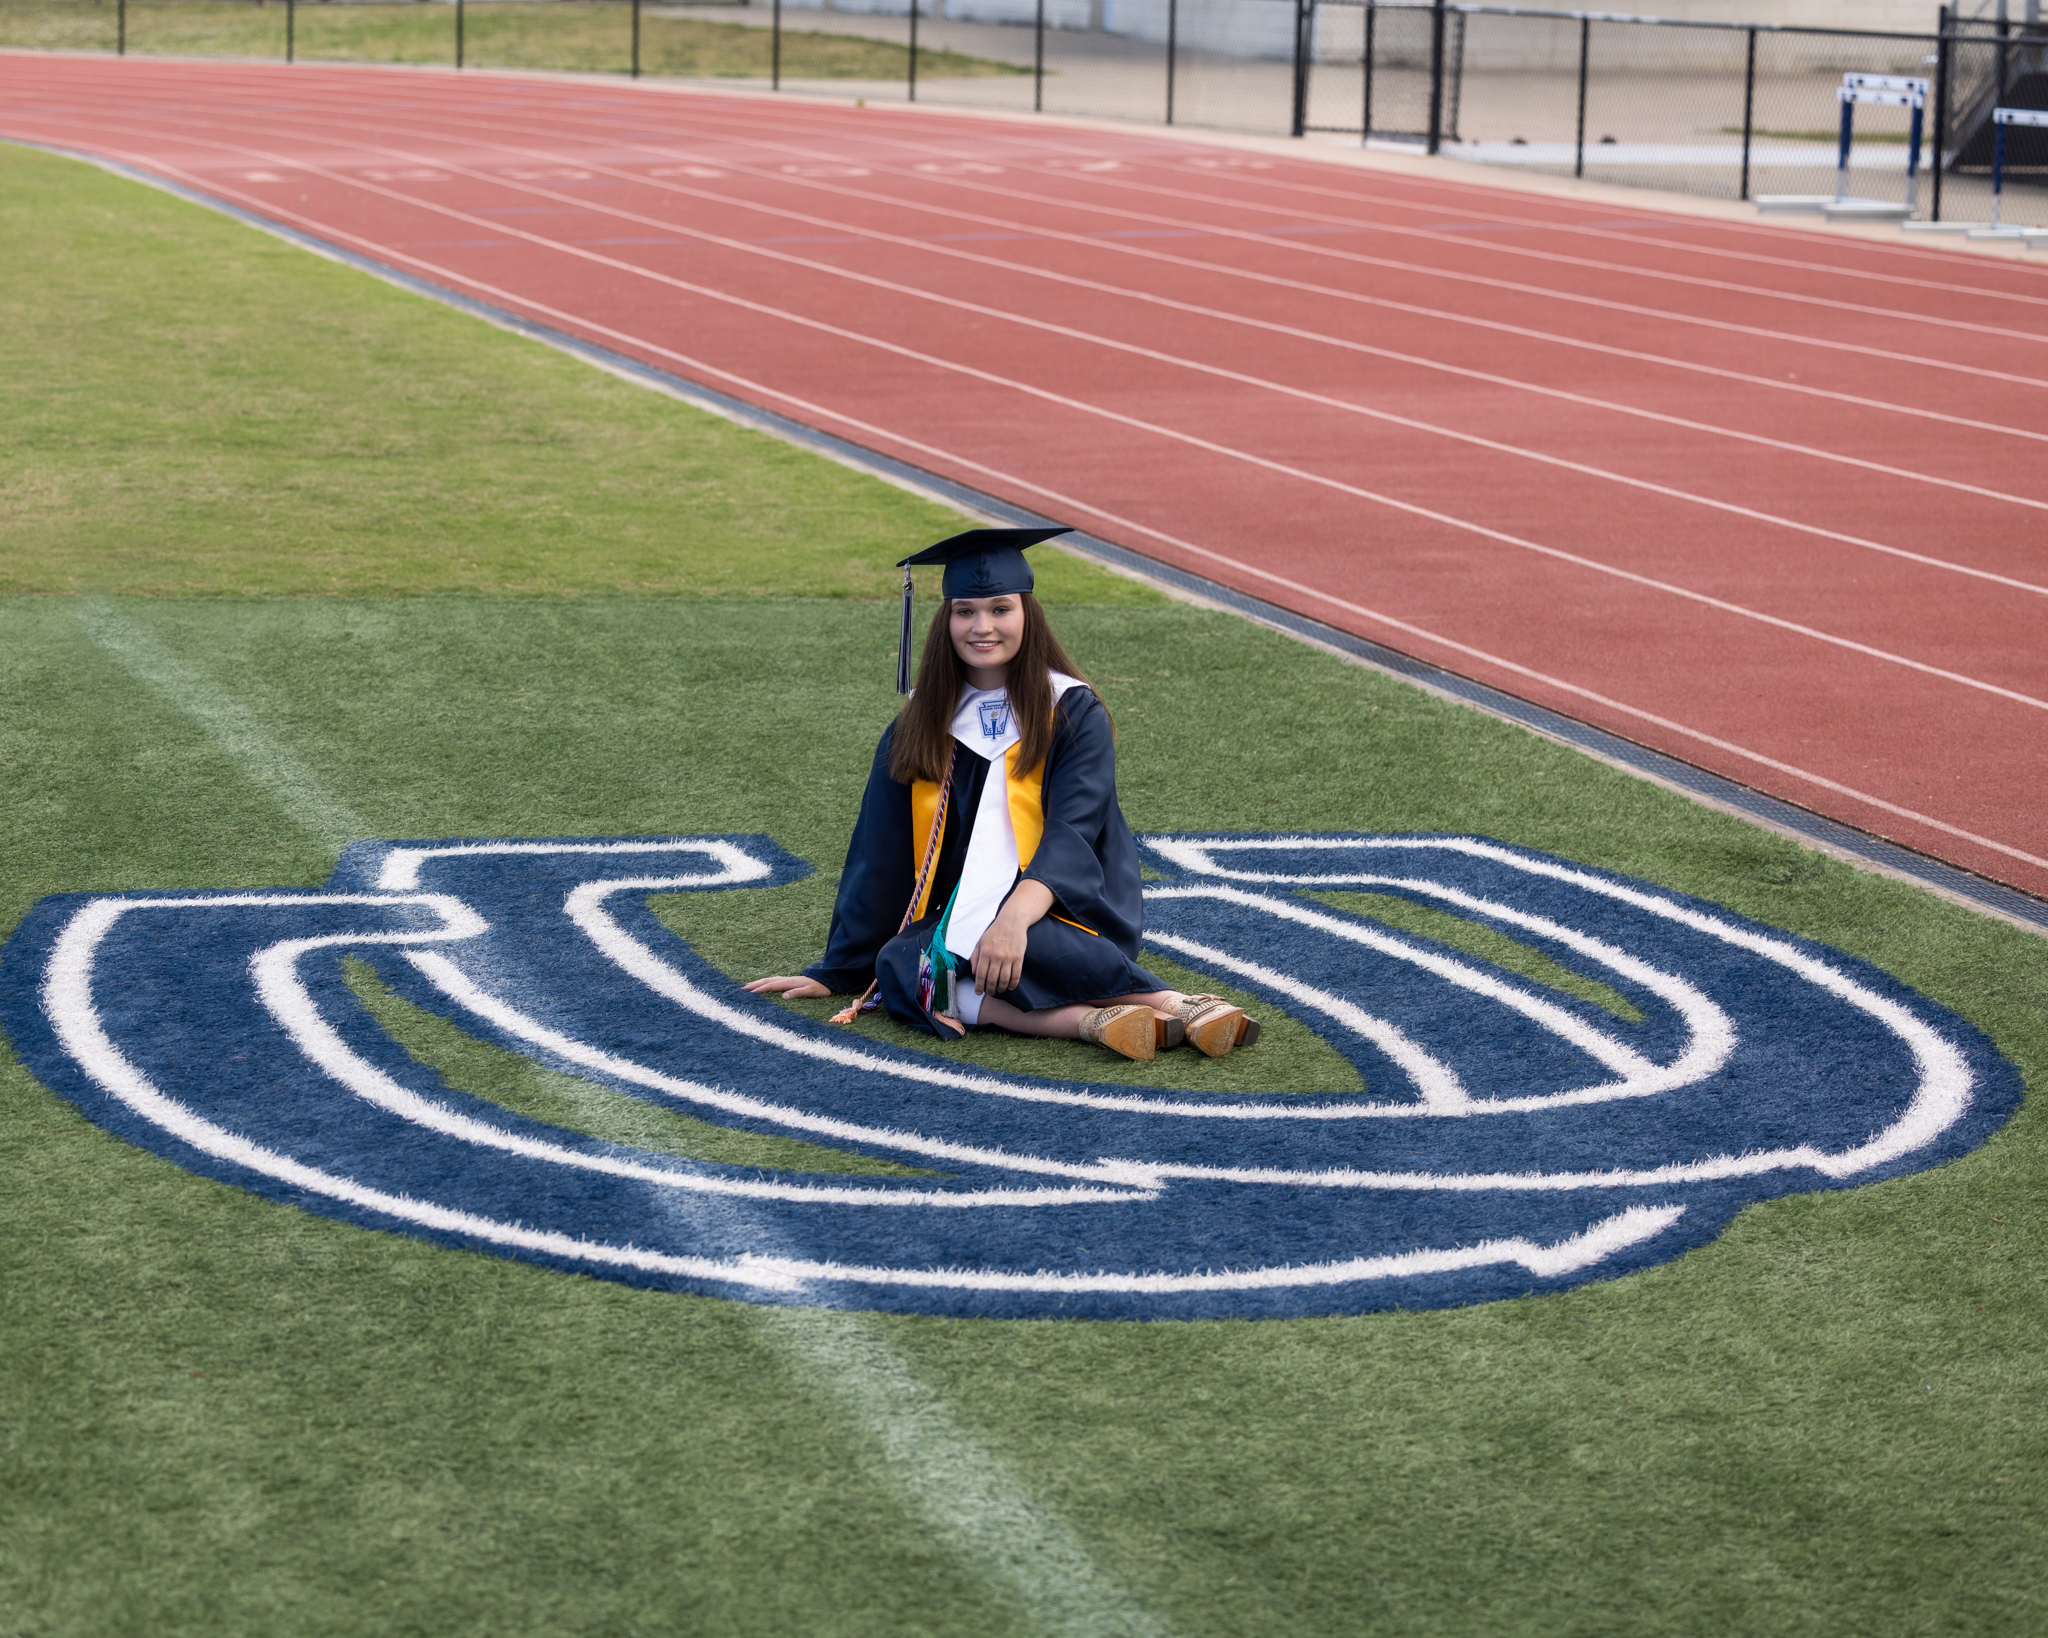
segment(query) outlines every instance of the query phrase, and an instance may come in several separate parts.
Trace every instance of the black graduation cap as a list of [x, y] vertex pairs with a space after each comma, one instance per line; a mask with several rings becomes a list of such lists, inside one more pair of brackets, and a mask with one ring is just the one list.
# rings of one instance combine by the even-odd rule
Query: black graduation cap
[[1026, 548], [1073, 531], [1067, 526], [1024, 529], [976, 528], [954, 535], [898, 562], [905, 569], [898, 668], [897, 693], [910, 692], [910, 654], [912, 638], [912, 565], [945, 564], [941, 595], [948, 599], [980, 598], [1031, 591], [1036, 581], [1023, 553]]

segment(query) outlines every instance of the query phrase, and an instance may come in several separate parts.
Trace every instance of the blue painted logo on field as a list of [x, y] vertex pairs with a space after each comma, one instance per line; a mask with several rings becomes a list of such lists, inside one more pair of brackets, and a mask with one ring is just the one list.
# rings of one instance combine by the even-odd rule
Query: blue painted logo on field
[[[664, 928], [647, 903], [657, 893], [758, 890], [801, 878], [809, 867], [760, 836], [362, 843], [346, 851], [327, 889], [57, 896], [36, 906], [0, 959], [0, 1014], [28, 1067], [107, 1129], [201, 1173], [328, 1216], [631, 1283], [777, 1302], [987, 1316], [1272, 1317], [1463, 1304], [1556, 1289], [1658, 1263], [1714, 1238], [1745, 1202], [1918, 1171], [1976, 1146], [2016, 1107], [2020, 1077], [1973, 1026], [1865, 963], [1662, 889], [1477, 837], [1148, 837], [1147, 945], [1302, 1020], [1362, 1072], [1367, 1091], [1265, 1096], [1159, 1092], [1086, 1082], [1091, 1050], [1075, 1045], [1073, 1081], [1009, 1077], [871, 1041], [748, 995]], [[367, 959], [397, 992], [497, 1044], [670, 1110], [907, 1163], [921, 1174], [880, 1178], [703, 1164], [589, 1139], [452, 1090], [383, 1033], [343, 981], [341, 956]], [[1323, 901], [1332, 891], [1390, 895], [1491, 928], [1625, 999], [1614, 1011]]]

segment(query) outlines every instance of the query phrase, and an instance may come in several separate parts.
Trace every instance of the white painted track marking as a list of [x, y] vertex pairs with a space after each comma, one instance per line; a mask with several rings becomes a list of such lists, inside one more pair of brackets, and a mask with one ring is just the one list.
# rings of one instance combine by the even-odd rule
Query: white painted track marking
[[[1108, 169], [1155, 166], [1238, 180], [1248, 171], [1292, 191], [1308, 184], [1280, 182], [1280, 173], [1348, 176], [1362, 182], [1397, 185], [1404, 180], [1459, 199], [1455, 212], [1465, 220], [1495, 219], [1482, 205], [1467, 210], [1465, 201], [1480, 200], [1497, 207], [1506, 190], [1483, 169], [1426, 177], [1404, 177], [1370, 169], [1329, 166], [1295, 154], [1220, 154], [1213, 150], [1192, 151], [1182, 133], [1133, 129], [1117, 133], [1127, 157], [1108, 161], [1078, 133], [1055, 124], [1017, 121], [1005, 128], [1005, 139], [1028, 158], [1005, 168], [1014, 170], [1035, 154], [1050, 168], [1066, 169], [1077, 163]], [[1818, 237], [1769, 218], [1737, 217], [1704, 223], [1695, 218], [1674, 217], [1668, 208], [1644, 197], [1636, 207], [1665, 227], [1712, 226], [1727, 235], [1812, 251], [1847, 250], [1856, 256], [1938, 264], [1948, 273], [2010, 274], [2015, 269], [1959, 260], [1932, 247], [1904, 240], [1844, 241]], [[934, 132], [900, 127], [866, 134], [878, 145], [916, 153], [960, 154], [956, 147], [936, 145]], [[1615, 232], [1605, 223], [1541, 218], [1498, 218], [1624, 244], [1652, 242]], [[1937, 282], [1873, 273], [1872, 279], [1968, 296], [2009, 294], [1996, 285]], [[829, 137], [831, 130], [802, 120], [817, 107], [782, 103], [777, 130]], [[1797, 270], [1828, 274], [1836, 270], [1836, 261], [1731, 253]], [[702, 141], [707, 129], [720, 140], [732, 140], [730, 126], [713, 126], [710, 117], [726, 111], [725, 106], [692, 108], [699, 119], [690, 136]], [[1365, 202], [1398, 204], [1442, 217], [1446, 209], [1438, 203], [1421, 204], [1391, 196], [1365, 196]], [[1562, 208], [1609, 210], [1619, 207], [1598, 201], [1552, 198]], [[917, 168], [947, 175], [974, 174], [971, 165], [955, 169], [920, 164]], [[1689, 241], [1666, 241], [1669, 248], [1691, 251], [1703, 248]], [[2048, 298], [2013, 294], [2010, 300], [2048, 305]], [[1350, 202], [1362, 196], [1325, 189], [1330, 196]], [[1229, 204], [1227, 196], [1204, 196], [1212, 202]], [[944, 141], [958, 141], [957, 128]], [[1524, 194], [1518, 202], [1536, 203]]]
[[[387, 188], [317, 166], [302, 165], [304, 173], [384, 195], [407, 204], [641, 278], [1026, 395], [1053, 404], [1529, 552], [2026, 706], [2048, 712], [2047, 700], [1554, 547], [1192, 434], [893, 342], [676, 277]], [[953, 298], [929, 295], [927, 299], [999, 320], [1007, 320], [1169, 363], [1187, 363], [1146, 349]], [[1188, 368], [1377, 419], [1401, 419], [1299, 389], [1211, 366], [1188, 364]], [[788, 254], [700, 233], [708, 241], [911, 295], [926, 293]], [[1510, 453], [1521, 452], [1477, 436], [1458, 434], [1459, 440]], [[530, 185], [523, 190], [585, 208], [582, 201]], [[425, 267], [418, 259], [378, 246], [379, 251]], [[264, 204], [267, 215], [307, 221]], [[484, 288], [466, 275], [447, 275], [473, 288]], [[575, 320], [580, 328], [593, 329], [587, 320]]]
[[[583, 211], [851, 280], [1200, 373], [1416, 431], [1796, 532], [2048, 596], [2048, 587], [1601, 467], [1282, 383], [992, 305], [971, 302], [579, 196], [523, 184], [519, 172], [495, 173], [442, 161], [452, 171], [489, 185], [543, 197]], [[592, 171], [643, 187], [789, 219], [876, 243], [890, 243], [1208, 318], [1612, 412], [1973, 495], [1998, 503], [2048, 511], [2048, 501], [1768, 437], [1473, 370], [1285, 324], [1172, 299], [991, 256], [752, 202], [591, 161]], [[496, 143], [498, 151], [535, 161], [559, 161], [561, 156], [519, 145]], [[580, 254], [583, 247], [542, 233], [524, 232], [521, 237], [564, 253]], [[362, 187], [369, 173], [323, 172], [309, 165], [307, 171]], [[447, 214], [462, 214], [412, 195], [372, 189]], [[359, 142], [366, 150], [415, 162], [423, 156]], [[1083, 235], [1046, 235], [1095, 244]], [[1583, 566], [1598, 567], [1596, 560], [1574, 559]], [[775, 174], [774, 181], [801, 180]]]
[[[1854, 279], [1982, 300], [1997, 300], [2048, 308], [2048, 297], [1982, 285], [1955, 284], [1866, 268], [1849, 261], [1807, 261], [1739, 249], [1713, 239], [1671, 240], [1581, 222], [1512, 215], [1497, 207], [1459, 203], [1458, 214], [1467, 220], [1522, 227], [1613, 244], [1673, 251], [1690, 256], [1708, 255], [1831, 278]], [[1302, 193], [1347, 204], [1393, 208], [1442, 216], [1442, 206], [1387, 193], [1325, 188], [1301, 180], [1297, 166], [1295, 175], [1261, 176], [1262, 191]], [[1656, 203], [1645, 202], [1645, 226], [1676, 226]], [[1853, 241], [1855, 255], [1867, 255], [1873, 248], [1927, 254], [1921, 247], [1874, 245], [1869, 241]], [[1750, 228], [1754, 224], [1713, 221], [1713, 228]], [[1169, 158], [1140, 159], [1142, 165], [1167, 166]], [[1765, 232], [1791, 237], [1792, 230], [1764, 228]], [[1467, 194], [1496, 193], [1465, 185]], [[1219, 195], [1216, 201], [1233, 206], [1239, 202]], [[1359, 227], [1376, 226], [1370, 219], [1362, 219]], [[1833, 248], [1847, 249], [1846, 242], [1836, 241]], [[1590, 201], [1569, 201], [1586, 209]]]
[[[1999, 503], [2048, 511], [2048, 500], [2018, 495], [1977, 484], [1580, 393], [1448, 363], [1298, 326], [1168, 297], [1140, 289], [1074, 275], [985, 252], [973, 251], [699, 188], [596, 161], [585, 161], [593, 174], [624, 180], [642, 188], [701, 200], [720, 207], [785, 219], [863, 240], [897, 246], [1187, 314], [1494, 385], [1588, 408], [1771, 448], [1778, 451], [1977, 496]], [[2048, 587], [1745, 506], [1499, 440], [1485, 440], [1445, 426], [1374, 409], [1349, 400], [1302, 394], [1296, 389], [1258, 378], [1234, 376], [1230, 378], [1309, 399], [1317, 404], [1379, 419], [1413, 430], [1461, 441], [1673, 499], [1937, 568], [2044, 595]], [[760, 255], [760, 247], [601, 202], [521, 187], [557, 200], [573, 200], [582, 210], [736, 249], [747, 248]], [[835, 196], [893, 208], [942, 209], [795, 176], [734, 165], [731, 170], [763, 180], [816, 187]], [[1212, 367], [1179, 355], [1139, 348], [1092, 333], [1053, 325], [1059, 333], [1187, 368], [1208, 370]], [[1001, 226], [1032, 236], [1096, 248], [1131, 249], [1084, 235], [1002, 221]], [[492, 142], [494, 150], [531, 161], [561, 164], [564, 156], [518, 143]], [[454, 166], [469, 178], [500, 186], [527, 173], [495, 173]], [[1045, 323], [1005, 308], [975, 308], [979, 311], [1037, 326]], [[422, 140], [434, 134], [387, 123], [381, 130]], [[802, 266], [854, 276], [831, 264], [803, 260]], [[1189, 258], [1158, 257], [1189, 267], [1210, 267]], [[651, 155], [661, 152], [646, 145], [627, 144]], [[994, 225], [999, 218], [960, 217]], [[917, 287], [889, 285], [893, 291], [915, 291]], [[372, 180], [382, 180], [387, 173], [364, 172]], [[1276, 279], [1302, 290], [1318, 288]], [[540, 236], [559, 248], [568, 242]], [[951, 301], [925, 292], [926, 299]]]
[[[2048, 432], [1970, 418], [1891, 399], [1882, 399], [1714, 366], [1698, 361], [1611, 345], [1584, 337], [1354, 291], [1231, 264], [1204, 260], [1126, 241], [977, 213], [953, 203], [938, 203], [769, 171], [761, 166], [727, 160], [726, 170], [840, 198], [935, 215], [1027, 237], [1074, 244], [1096, 251], [1187, 268], [1226, 280], [1241, 280], [1452, 324], [1471, 327], [1799, 395], [1816, 397], [1882, 413], [1904, 415], [1971, 430], [2048, 442]], [[1077, 207], [1124, 219], [1113, 207], [1016, 194], [1014, 189], [962, 184], [1003, 198]], [[1211, 231], [1207, 223], [1161, 216], [1157, 222], [1198, 238]], [[1383, 258], [1356, 258], [1376, 266], [1421, 274], [1438, 271], [1427, 264], [1392, 263]], [[724, 204], [781, 214], [770, 207], [706, 190], [702, 196]], [[928, 183], [930, 177], [876, 163], [877, 175]], [[783, 146], [736, 133], [724, 133], [722, 140], [773, 150]], [[665, 173], [614, 172], [644, 183]], [[653, 157], [666, 151], [635, 143], [620, 144]], [[1918, 362], [1944, 368], [1944, 361], [1911, 355]], [[1271, 235], [1250, 234], [1248, 238], [1270, 247]], [[915, 240], [921, 249], [942, 250], [927, 240]], [[1622, 413], [1635, 413], [1629, 405], [1612, 405]], [[887, 237], [859, 228], [861, 236]], [[1009, 264], [1029, 272], [1028, 264]]]
[[[1831, 351], [1872, 357], [2031, 387], [2048, 387], [2048, 380], [1943, 359], [1709, 318], [1705, 316], [1593, 296], [1560, 287], [1531, 284], [1447, 268], [1439, 264], [1417, 264], [1319, 244], [1303, 237], [1285, 241], [1300, 252], [1343, 262], [1423, 275], [1430, 278], [1532, 295], [1587, 307]], [[1005, 186], [977, 182], [963, 176], [945, 177], [947, 185], [1064, 209], [1095, 209], [1122, 222], [1152, 225], [1203, 236], [1231, 239], [1272, 248], [1275, 242], [1270, 233], [1224, 227], [1210, 221], [1159, 215], [1120, 200], [1093, 206], [1080, 199], [1029, 193], [1018, 188], [1014, 179], [1031, 171], [1022, 165], [1011, 172]], [[1208, 205], [1218, 202], [1209, 196], [1124, 181], [1126, 188]], [[1113, 185], [1120, 180], [1113, 174], [1062, 171], [1098, 185]], [[1878, 316], [1908, 319], [1920, 316], [1903, 309], [1874, 308], [1866, 310]], [[1656, 272], [1594, 262], [1593, 268], [1657, 277]], [[1265, 214], [1283, 215], [1295, 223], [1315, 213], [1267, 208]], [[2027, 340], [2045, 339], [2029, 332], [1989, 327], [1997, 337], [2009, 334]], [[1447, 234], [1433, 237], [1469, 249], [1469, 243]], [[1326, 218], [1338, 226], [1364, 226], [1349, 218]], [[1796, 301], [1799, 296], [1769, 291]], [[1813, 298], [1818, 305], [1829, 305], [1824, 298]], [[1965, 328], [1977, 328], [1960, 321], [1951, 321]], [[892, 142], [885, 134], [874, 140]]]
[[745, 399], [780, 404], [817, 425], [837, 425], [874, 445], [892, 446], [916, 458], [970, 473], [1014, 492], [1037, 495], [1062, 510], [1088, 517], [1334, 608], [1423, 643], [1633, 719], [1794, 780], [1957, 840], [2048, 870], [2048, 859], [1651, 711], [1290, 578], [965, 455], [867, 421], [654, 342], [272, 205], [269, 201], [231, 187], [216, 186], [175, 166], [157, 165], [148, 154], [111, 155], [123, 175], [149, 182], [157, 172], [179, 177], [203, 197], [231, 198], [256, 212], [293, 225], [317, 240], [356, 246], [377, 264], [404, 263], [452, 288], [466, 287], [506, 307], [663, 361], [700, 380], [724, 383]]
[[[1198, 271], [1226, 280], [1242, 280], [1452, 324], [1471, 327], [1792, 394], [1820, 398], [1878, 412], [1908, 416], [1975, 431], [2048, 442], [2048, 432], [1954, 415], [1889, 398], [1880, 399], [1709, 365], [1702, 362], [1611, 345], [1583, 337], [1338, 288], [1235, 265], [1207, 261], [1121, 240], [1056, 229], [973, 212], [953, 203], [939, 203], [854, 189], [826, 179], [795, 176], [728, 159], [720, 161], [724, 170], [842, 198], [931, 214], [958, 221]], [[717, 139], [775, 152], [817, 153], [758, 138], [751, 133], [721, 128]], [[922, 182], [930, 181], [926, 166], [890, 167], [877, 163], [870, 167], [880, 175]], [[650, 157], [671, 158], [670, 149], [622, 140], [614, 146]], [[463, 128], [500, 130], [499, 122], [470, 116]], [[702, 197], [763, 210], [770, 208], [706, 191]], [[631, 175], [641, 182], [669, 175], [662, 171], [643, 174], [608, 170], [606, 174]], [[1106, 207], [1075, 201], [1080, 209], [1117, 214]], [[1999, 294], [1960, 286], [1962, 295]], [[978, 189], [1007, 198], [1004, 188]], [[1193, 233], [1201, 226], [1191, 221], [1180, 224]], [[683, 168], [691, 174], [707, 168]], [[1420, 263], [1412, 271], [1427, 271]]]
[[[2042, 333], [1915, 312], [1911, 309], [1884, 307], [1664, 269], [1604, 261], [1530, 246], [1490, 241], [1485, 248], [1490, 255], [1509, 255], [1577, 270], [1670, 283], [1709, 291], [1772, 299], [1895, 322], [1917, 323], [1976, 334], [1999, 340], [2040, 344], [2048, 341]], [[1361, 228], [1471, 250], [1471, 241], [1443, 231], [1359, 219], [1251, 201], [1227, 201], [1231, 208], [1253, 213], [1338, 226]], [[1220, 203], [1214, 196], [1139, 181], [1120, 173], [1077, 173], [1096, 187], [1138, 192], [1210, 206]], [[1754, 333], [1787, 339], [1813, 341], [1811, 337], [1759, 330]], [[1644, 310], [1688, 322], [1703, 322], [1697, 316]], [[2012, 380], [2046, 386], [2039, 378], [2014, 376]], [[1550, 287], [1528, 287], [1552, 296], [1566, 294]], [[1745, 329], [1750, 327], [1716, 323], [1716, 328]], [[1458, 276], [1438, 267], [1438, 276]], [[1119, 205], [1119, 215], [1136, 216]]]

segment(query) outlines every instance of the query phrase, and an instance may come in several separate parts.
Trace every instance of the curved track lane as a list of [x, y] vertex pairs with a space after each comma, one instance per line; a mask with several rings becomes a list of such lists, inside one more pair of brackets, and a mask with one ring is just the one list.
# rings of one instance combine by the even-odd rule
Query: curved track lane
[[2048, 833], [2036, 793], [2048, 768], [2048, 281], [2039, 270], [1933, 250], [1659, 213], [1204, 147], [1158, 135], [513, 76], [0, 55], [0, 134], [112, 158], [937, 471], [2034, 893], [2048, 896]]

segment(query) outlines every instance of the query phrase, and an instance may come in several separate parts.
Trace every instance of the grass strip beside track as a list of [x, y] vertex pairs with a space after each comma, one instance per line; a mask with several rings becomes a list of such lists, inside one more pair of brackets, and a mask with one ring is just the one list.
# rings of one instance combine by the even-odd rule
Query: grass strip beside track
[[[632, 67], [631, 7], [620, 0], [474, 0], [464, 6], [464, 66], [624, 74]], [[297, 6], [293, 41], [296, 60], [455, 65], [455, 9], [451, 4], [349, 2]], [[130, 55], [285, 58], [287, 9], [281, 0], [128, 0], [126, 48]], [[676, 17], [645, 10], [640, 20], [642, 74], [702, 78], [769, 78], [772, 42], [766, 25]], [[113, 51], [119, 35], [114, 0], [0, 0], [0, 47]], [[903, 81], [908, 67], [908, 45], [795, 28], [783, 30], [781, 72], [786, 79]], [[1031, 69], [919, 45], [918, 76], [935, 79], [1028, 74]]]
[[[0, 592], [569, 595], [596, 592], [880, 597], [896, 591], [902, 541], [938, 537], [961, 525], [956, 513], [440, 309], [203, 210], [69, 161], [0, 143], [0, 446]], [[1043, 592], [1054, 601], [1158, 603], [1158, 594], [1060, 553], [1040, 553]]]
[[[2048, 1130], [2034, 1101], [1979, 1153], [1904, 1181], [1752, 1207], [1719, 1242], [1647, 1273], [1549, 1298], [1440, 1312], [1279, 1323], [1118, 1325], [873, 1319], [849, 1345], [836, 1317], [631, 1290], [323, 1221], [187, 1174], [96, 1129], [1, 1057], [0, 1630], [47, 1635], [605, 1635], [641, 1631], [878, 1635], [1036, 1631], [1029, 1605], [972, 1572], [929, 1525], [936, 1501], [892, 1485], [814, 1364], [882, 1346], [941, 1406], [953, 1452], [986, 1452], [1030, 1492], [1048, 1555], [1072, 1544], [1178, 1634], [2035, 1633], [2048, 1623], [2048, 1441], [2044, 1439]], [[802, 952], [830, 886], [889, 691], [895, 615], [868, 563], [951, 523], [939, 510], [85, 167], [8, 155], [1, 173], [6, 282], [8, 490], [0, 613], [0, 927], [50, 891], [316, 884], [333, 857], [202, 723], [148, 688], [87, 628], [101, 605], [68, 590], [300, 594], [124, 597], [118, 617], [193, 670], [380, 836], [767, 831], [820, 872], [754, 927], [685, 924], [729, 966]], [[1060, 559], [1071, 597], [1047, 589], [1062, 635], [1118, 712], [1123, 804], [1139, 829], [1472, 830], [1652, 879], [1865, 956], [1979, 1022], [2036, 1082], [2048, 1069], [2048, 943], [1888, 880], [1863, 874], [1514, 729], [1221, 615], [1166, 604]], [[561, 521], [505, 550], [496, 537], [545, 502]], [[665, 502], [665, 461], [703, 504]], [[148, 323], [112, 325], [127, 289]], [[526, 498], [476, 521], [504, 483]], [[332, 441], [286, 435], [342, 416]], [[628, 596], [712, 586], [748, 596]]]

